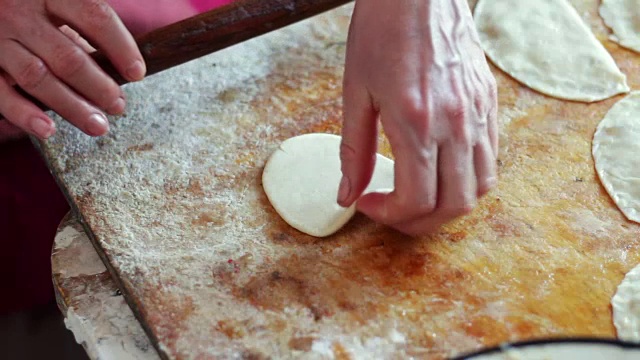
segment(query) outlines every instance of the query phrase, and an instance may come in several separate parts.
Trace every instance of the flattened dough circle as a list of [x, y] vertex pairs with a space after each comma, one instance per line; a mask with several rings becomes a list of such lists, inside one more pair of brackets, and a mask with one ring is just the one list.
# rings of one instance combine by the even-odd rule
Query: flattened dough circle
[[[318, 237], [324, 237], [333, 234], [346, 224], [355, 215], [355, 204], [348, 208], [343, 208], [336, 203], [341, 173], [339, 156], [341, 137], [329, 134], [312, 133], [291, 138], [283, 142], [267, 161], [262, 176], [262, 183], [267, 197], [278, 214], [291, 226], [304, 233]], [[376, 164], [371, 182], [364, 192], [388, 192], [394, 189], [394, 162], [377, 153]]]
[[630, 90], [626, 82], [626, 77], [618, 68], [614, 60], [567, 0], [479, 0], [474, 11], [474, 17], [483, 49], [495, 65], [525, 85], [544, 94], [562, 99], [587, 102], [599, 101]]
[[640, 162], [638, 157], [640, 153], [640, 91], [634, 91], [618, 102], [609, 110], [598, 126], [593, 137], [592, 150], [596, 171], [602, 184], [617, 206], [630, 221], [640, 222]]
[[626, 274], [623, 280], [619, 285], [616, 292], [611, 301], [613, 314], [613, 320], [616, 330], [618, 338], [625, 341], [634, 342], [640, 342], [640, 265], [634, 268]]
[[616, 42], [626, 48], [640, 53], [640, 0], [602, 0], [599, 10], [599, 13], [606, 25], [611, 28], [614, 34], [609, 38]]

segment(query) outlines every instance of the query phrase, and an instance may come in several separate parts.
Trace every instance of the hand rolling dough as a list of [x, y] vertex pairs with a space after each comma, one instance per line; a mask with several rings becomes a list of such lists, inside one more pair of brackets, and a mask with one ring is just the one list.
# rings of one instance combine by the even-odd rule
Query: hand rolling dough
[[[329, 134], [314, 133], [294, 137], [284, 141], [268, 160], [262, 175], [262, 182], [266, 195], [278, 214], [290, 225], [300, 231], [316, 237], [324, 237], [335, 233], [351, 219], [355, 213], [355, 204], [347, 209], [337, 205], [337, 195], [341, 174], [339, 152], [341, 137]], [[373, 178], [364, 193], [377, 191], [386, 192], [394, 189], [394, 162], [378, 153]]]
[[610, 39], [629, 49], [640, 53], [640, 0], [602, 0], [599, 12], [606, 25], [611, 28], [614, 34]]
[[479, 33], [481, 45], [494, 64], [517, 80], [535, 90], [556, 98], [587, 102], [599, 101], [629, 91], [625, 76], [618, 68], [614, 60], [567, 0], [479, 0], [476, 6], [474, 16]]
[[593, 137], [592, 150], [596, 171], [605, 189], [625, 216], [631, 221], [640, 222], [640, 161], [638, 155], [640, 151], [640, 92], [634, 91], [618, 102], [610, 109], [598, 126]]

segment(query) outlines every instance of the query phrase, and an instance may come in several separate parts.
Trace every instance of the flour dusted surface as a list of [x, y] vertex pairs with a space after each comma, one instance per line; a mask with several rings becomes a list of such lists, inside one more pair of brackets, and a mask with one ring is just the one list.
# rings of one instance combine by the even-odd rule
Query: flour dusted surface
[[[349, 6], [317, 18], [237, 46], [126, 87], [130, 105], [129, 116], [114, 120], [111, 136], [92, 140], [59, 121], [60, 134], [42, 146], [46, 156], [90, 228], [100, 251], [125, 287], [123, 292], [163, 357], [176, 359], [249, 357], [298, 358], [442, 358], [508, 341], [570, 334], [615, 335], [609, 306], [612, 293], [626, 271], [640, 261], [638, 227], [628, 224], [600, 188], [591, 163], [590, 144], [592, 133], [612, 102], [587, 105], [560, 101], [537, 94], [494, 69], [500, 89], [500, 185], [480, 202], [473, 214], [451, 223], [430, 237], [410, 240], [359, 215], [330, 239], [316, 239], [293, 230], [273, 211], [260, 187], [260, 174], [267, 157], [288, 137], [315, 132], [339, 134], [341, 118], [341, 86]], [[640, 83], [638, 59], [614, 48], [612, 53], [634, 87]], [[597, 0], [573, 2], [580, 12], [597, 21]], [[381, 137], [379, 152], [390, 158], [388, 141]], [[584, 224], [584, 214], [600, 219], [598, 224]]]

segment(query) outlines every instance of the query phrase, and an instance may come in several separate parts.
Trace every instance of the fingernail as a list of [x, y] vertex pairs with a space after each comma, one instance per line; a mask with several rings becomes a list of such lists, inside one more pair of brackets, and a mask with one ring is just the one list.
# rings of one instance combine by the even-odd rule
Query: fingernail
[[347, 177], [343, 175], [341, 180], [340, 182], [338, 194], [338, 202], [341, 203], [345, 202], [348, 198], [350, 194], [351, 190], [351, 186], [350, 181]]
[[34, 118], [31, 122], [32, 129], [36, 135], [44, 139], [47, 139], [55, 133], [55, 124], [51, 121], [47, 119], [41, 118]]
[[144, 77], [146, 72], [146, 68], [143, 62], [138, 60], [126, 70], [126, 73], [128, 77], [132, 80], [140, 80]]
[[105, 134], [109, 129], [109, 124], [107, 118], [102, 114], [97, 113], [92, 115], [89, 119], [89, 122], [87, 130], [91, 135], [98, 136]]
[[112, 106], [109, 107], [108, 112], [111, 114], [119, 114], [123, 112], [126, 106], [126, 102], [125, 102], [124, 98], [121, 97], [113, 103]]

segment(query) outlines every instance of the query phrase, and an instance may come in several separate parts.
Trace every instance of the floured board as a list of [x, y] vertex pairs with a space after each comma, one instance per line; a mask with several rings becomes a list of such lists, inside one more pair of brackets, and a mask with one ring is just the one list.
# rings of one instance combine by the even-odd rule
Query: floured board
[[[60, 133], [42, 145], [43, 153], [84, 221], [91, 238], [162, 357], [174, 359], [232, 358], [327, 358], [352, 359], [421, 357], [444, 358], [507, 341], [578, 335], [614, 337], [609, 301], [624, 274], [640, 261], [640, 226], [626, 221], [597, 181], [591, 156], [591, 138], [598, 122], [617, 98], [590, 105], [554, 100], [529, 90], [494, 68], [499, 85], [501, 145], [499, 187], [482, 200], [473, 214], [446, 226], [434, 236], [411, 240], [359, 216], [329, 239], [315, 239], [291, 229], [275, 214], [261, 188], [260, 177], [264, 162], [281, 141], [295, 135], [312, 132], [339, 133], [341, 117], [341, 81], [346, 33], [352, 7], [348, 6], [187, 64], [126, 87], [130, 105], [128, 115], [113, 122], [111, 135], [94, 140], [59, 122]], [[598, 0], [573, 2], [628, 76], [630, 86], [637, 89], [640, 82], [640, 57], [607, 40], [608, 32], [597, 15]], [[381, 153], [391, 156], [383, 141]]]

